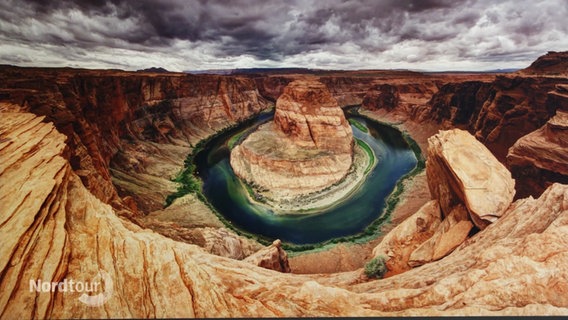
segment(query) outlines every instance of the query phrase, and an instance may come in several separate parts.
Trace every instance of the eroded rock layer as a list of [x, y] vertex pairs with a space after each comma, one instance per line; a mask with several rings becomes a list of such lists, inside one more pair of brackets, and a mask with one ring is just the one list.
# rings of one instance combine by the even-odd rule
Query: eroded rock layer
[[[0, 234], [4, 236], [0, 253], [0, 319], [51, 318], [238, 317], [486, 315], [568, 315], [568, 185], [553, 183], [538, 197], [518, 200], [507, 207], [499, 219], [478, 232], [470, 232], [467, 239], [455, 247], [469, 228], [462, 214], [470, 211], [462, 202], [442, 214], [437, 203], [445, 194], [425, 206], [390, 237], [394, 246], [384, 245], [384, 254], [408, 258], [423, 242], [441, 231], [430, 251], [432, 259], [424, 265], [382, 280], [367, 280], [360, 271], [312, 276], [285, 274], [257, 266], [277, 266], [285, 270], [281, 249], [275, 244], [250, 257], [251, 263], [208, 254], [213, 252], [241, 259], [253, 247], [225, 229], [192, 194], [178, 200], [170, 207], [147, 216], [152, 226], [178, 242], [124, 219], [157, 204], [176, 186], [168, 179], [180, 168], [190, 144], [267, 106], [258, 98], [253, 81], [231, 77], [137, 74], [127, 72], [14, 68], [0, 66]], [[446, 113], [443, 102], [438, 105], [448, 126], [460, 118], [468, 121], [468, 129], [500, 154], [520, 137], [539, 128], [558, 110], [566, 110], [566, 77], [500, 78], [493, 83], [487, 102], [471, 104], [462, 98], [436, 99], [464, 106], [483, 106], [478, 114], [453, 109]], [[78, 292], [30, 290], [30, 281], [100, 281], [100, 271], [111, 280], [105, 281], [99, 306], [87, 306]], [[363, 77], [327, 77], [325, 82], [344, 103], [361, 102], [370, 85], [392, 80], [384, 75]], [[404, 90], [397, 84], [402, 102], [392, 111], [415, 115], [422, 121], [429, 120], [427, 100], [441, 85], [437, 82], [415, 90], [413, 79]], [[118, 187], [137, 191], [146, 190], [150, 197], [116, 196]], [[185, 224], [209, 231], [198, 234], [175, 231]], [[450, 169], [447, 189], [460, 193]], [[464, 94], [476, 98], [481, 91], [466, 89]], [[273, 95], [279, 95], [285, 81], [276, 85]], [[461, 94], [462, 90], [447, 88], [445, 94]], [[444, 250], [450, 252], [443, 259], [435, 260]], [[179, 98], [193, 103], [168, 103]], [[189, 237], [204, 248], [186, 243]]]
[[507, 161], [513, 172], [522, 185], [523, 196], [530, 195], [535, 192], [539, 194], [554, 182], [568, 182], [568, 112], [564, 111], [558, 111], [556, 115], [547, 122], [543, 127], [521, 138], [511, 147], [507, 156]]
[[[0, 176], [11, 183], [0, 185], [0, 199], [2, 204], [0, 232], [11, 236], [5, 238], [0, 253], [0, 317], [5, 318], [60, 318], [233, 317], [355, 316], [418, 315], [568, 315], [568, 299], [565, 293], [568, 283], [568, 185], [553, 184], [539, 199], [525, 199], [515, 202], [498, 221], [477, 234], [443, 259], [386, 279], [362, 283], [358, 272], [312, 276], [285, 274], [257, 267], [249, 263], [211, 255], [196, 246], [172, 240], [118, 217], [115, 210], [89, 193], [72, 169], [67, 159], [65, 139], [53, 126], [30, 114], [3, 114], [0, 129]], [[80, 300], [80, 292], [40, 292], [30, 289], [30, 280], [61, 281], [72, 279], [76, 281], [101, 281], [99, 271], [105, 274], [100, 306], [89, 306]]]
[[274, 122], [263, 125], [232, 150], [230, 162], [235, 173], [247, 182], [273, 192], [272, 197], [277, 199], [317, 192], [341, 180], [347, 173], [351, 166], [353, 155], [353, 136], [351, 128], [342, 111], [325, 86], [318, 81], [296, 80], [288, 85], [277, 101]]
[[462, 244], [471, 235], [475, 225], [478, 229], [484, 229], [504, 214], [510, 206], [515, 192], [514, 183], [508, 170], [479, 142], [470, 134], [463, 130], [456, 129], [440, 132], [429, 139], [428, 153], [426, 167], [428, 182], [433, 199], [391, 231], [372, 252], [375, 257], [384, 256], [389, 270], [387, 277], [445, 257]]
[[101, 201], [112, 205], [120, 215], [178, 240], [201, 245], [213, 253], [235, 258], [244, 258], [263, 247], [226, 229], [214, 213], [192, 195], [163, 211], [166, 196], [176, 191], [178, 184], [172, 181], [181, 170], [186, 156], [197, 142], [222, 129], [252, 116], [269, 107], [269, 103], [260, 96], [253, 81], [242, 77], [198, 76], [176, 73], [163, 73], [129, 72], [108, 70], [47, 69], [0, 66], [0, 112], [30, 112], [44, 117], [66, 136], [67, 154], [72, 169], [89, 191]]

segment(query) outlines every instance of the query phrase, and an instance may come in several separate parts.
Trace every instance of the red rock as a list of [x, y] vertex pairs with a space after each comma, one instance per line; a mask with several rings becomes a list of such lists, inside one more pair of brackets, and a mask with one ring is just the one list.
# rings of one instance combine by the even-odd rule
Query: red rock
[[371, 110], [375, 110], [382, 109], [391, 110], [397, 107], [400, 101], [400, 96], [397, 87], [387, 84], [377, 85], [370, 88], [364, 98], [362, 103], [362, 107]]
[[353, 134], [350, 126], [337, 103], [323, 84], [317, 81], [297, 80], [288, 85], [278, 100], [273, 123], [263, 125], [232, 150], [230, 162], [235, 174], [246, 181], [270, 192], [270, 198], [277, 200], [304, 195], [323, 190], [344, 178], [351, 166], [353, 158]]
[[274, 118], [275, 128], [283, 133], [295, 143], [301, 146], [312, 147], [335, 153], [352, 153], [353, 139], [351, 128], [337, 102], [331, 95], [325, 85], [317, 81], [297, 80], [287, 85], [277, 102]]
[[507, 161], [515, 178], [519, 180], [521, 193], [521, 196], [538, 196], [550, 185], [555, 182], [568, 182], [568, 113], [563, 111], [558, 111], [556, 115], [552, 118], [541, 128], [519, 139], [509, 150], [507, 157]]
[[551, 51], [544, 55], [541, 56], [528, 67], [520, 71], [518, 73], [533, 75], [559, 75], [568, 76], [568, 51], [561, 52], [557, 52]]

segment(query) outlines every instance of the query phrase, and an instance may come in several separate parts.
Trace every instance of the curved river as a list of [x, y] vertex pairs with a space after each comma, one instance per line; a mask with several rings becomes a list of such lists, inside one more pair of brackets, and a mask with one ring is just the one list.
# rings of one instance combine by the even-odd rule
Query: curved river
[[340, 237], [354, 235], [361, 232], [381, 215], [385, 206], [386, 200], [400, 178], [413, 169], [417, 162], [416, 157], [398, 130], [355, 115], [347, 115], [347, 118], [353, 118], [368, 128], [368, 132], [364, 132], [352, 125], [354, 136], [366, 142], [373, 150], [378, 160], [362, 185], [347, 198], [320, 213], [301, 215], [274, 215], [269, 208], [249, 202], [246, 189], [241, 186], [229, 163], [230, 150], [228, 144], [233, 136], [233, 141], [251, 132], [259, 125], [272, 119], [273, 114], [265, 114], [259, 116], [242, 127], [230, 131], [211, 140], [195, 158], [198, 174], [203, 181], [203, 193], [218, 212], [239, 229], [271, 239], [279, 238], [283, 241], [298, 245], [318, 243]]

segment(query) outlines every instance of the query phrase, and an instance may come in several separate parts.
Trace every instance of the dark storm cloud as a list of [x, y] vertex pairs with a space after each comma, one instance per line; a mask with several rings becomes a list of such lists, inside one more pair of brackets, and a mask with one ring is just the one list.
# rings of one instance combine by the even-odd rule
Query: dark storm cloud
[[[106, 37], [123, 40], [130, 44], [155, 44], [168, 45], [173, 39], [188, 40], [192, 42], [220, 42], [218, 54], [236, 55], [246, 53], [262, 59], [296, 54], [315, 49], [324, 44], [340, 43], [365, 37], [367, 28], [378, 28], [381, 32], [394, 33], [396, 28], [401, 26], [401, 12], [420, 12], [449, 7], [456, 1], [364, 1], [360, 2], [344, 1], [323, 1], [303, 5], [304, 1], [299, 2], [233, 1], [220, 2], [202, 1], [124, 1], [120, 0], [60, 1], [49, 1], [33, 0], [28, 2], [27, 12], [16, 12], [12, 17], [17, 20], [19, 15], [34, 13], [41, 19], [49, 20], [56, 13], [69, 14], [76, 10], [95, 19], [105, 17], [113, 17], [119, 20], [131, 19], [137, 22], [136, 28], [123, 28], [119, 26], [107, 25], [106, 29], [95, 30], [84, 28], [78, 28], [71, 31], [74, 36], [68, 41], [56, 34], [47, 34], [45, 41], [57, 44], [67, 44], [73, 41], [88, 45], [93, 33]], [[324, 27], [331, 19], [341, 31], [339, 34], [327, 32]], [[301, 9], [295, 17], [293, 11], [298, 5]], [[74, 26], [60, 25], [61, 29], [70, 29]], [[21, 6], [14, 3], [9, 6], [16, 9]], [[420, 36], [419, 32], [408, 36]]]
[[[70, 57], [80, 62], [82, 54], [101, 62], [112, 61], [111, 56], [122, 55], [130, 59], [133, 52], [138, 52], [141, 58], [150, 59], [153, 54], [160, 54], [178, 65], [184, 65], [184, 58], [196, 67], [201, 63], [213, 64], [225, 61], [238, 65], [241, 57], [249, 57], [247, 63], [266, 61], [276, 63], [322, 63], [331, 65], [348, 61], [353, 67], [365, 60], [375, 60], [378, 55], [385, 62], [426, 62], [434, 59], [496, 61], [510, 57], [513, 61], [521, 56], [532, 59], [543, 51], [544, 43], [555, 43], [566, 46], [566, 40], [553, 41], [567, 36], [568, 30], [564, 19], [568, 13], [568, 2], [499, 1], [385, 0], [333, 1], [257, 1], [249, 0], [227, 1], [143, 0], [131, 1], [121, 0], [55, 1], [33, 0], [21, 1], [9, 0], [0, 2], [0, 41], [5, 41], [8, 50], [19, 55], [10, 59], [0, 57], [4, 61], [27, 61], [32, 51], [43, 50], [50, 54]], [[136, 62], [116, 60], [115, 65], [131, 66]]]

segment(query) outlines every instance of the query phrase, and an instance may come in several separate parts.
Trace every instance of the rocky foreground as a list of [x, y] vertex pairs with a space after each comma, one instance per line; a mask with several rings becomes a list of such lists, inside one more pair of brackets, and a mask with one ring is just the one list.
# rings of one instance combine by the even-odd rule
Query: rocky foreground
[[324, 84], [313, 80], [297, 80], [288, 84], [278, 99], [273, 122], [263, 125], [232, 150], [230, 162], [235, 174], [252, 185], [269, 192], [269, 197], [275, 200], [288, 199], [320, 191], [335, 184], [345, 177], [351, 166], [353, 158], [353, 136], [351, 128], [341, 109]]

